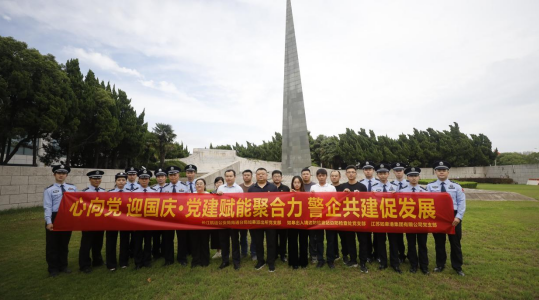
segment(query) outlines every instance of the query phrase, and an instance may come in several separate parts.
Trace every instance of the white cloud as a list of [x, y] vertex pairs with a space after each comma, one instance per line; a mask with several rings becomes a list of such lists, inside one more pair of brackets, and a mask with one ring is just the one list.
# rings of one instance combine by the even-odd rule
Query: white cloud
[[63, 49], [66, 54], [74, 56], [72, 58], [77, 58], [82, 61], [90, 65], [98, 67], [102, 70], [117, 74], [123, 74], [138, 77], [143, 77], [137, 70], [131, 69], [124, 67], [119, 66], [117, 62], [105, 55], [98, 52], [84, 50], [84, 49], [72, 47], [67, 47]]
[[7, 21], [8, 21], [8, 22], [12, 20], [11, 17], [10, 17], [7, 15], [2, 15], [2, 18]]
[[[533, 87], [539, 86], [537, 67], [539, 46], [539, 1], [456, 1], [372, 2], [345, 0], [328, 2], [323, 0], [292, 0], [308, 126], [311, 133], [330, 135], [342, 133], [346, 127], [373, 129], [376, 134], [395, 137], [400, 133], [412, 133], [412, 128], [445, 130], [456, 120], [465, 133], [485, 133], [501, 151], [525, 151], [539, 146], [539, 124], [529, 113], [539, 109]], [[87, 2], [60, 0], [53, 4], [26, 0], [0, 1], [0, 10], [13, 17], [24, 17], [35, 21], [30, 26], [47, 36], [63, 38], [56, 45], [72, 45], [74, 56], [88, 61], [105, 71], [126, 76], [112, 80], [130, 95], [138, 111], [145, 107], [150, 124], [171, 118], [170, 112], [190, 121], [205, 118], [216, 124], [234, 124], [234, 134], [196, 133], [197, 138], [184, 139], [190, 148], [207, 146], [216, 136], [227, 143], [247, 140], [258, 143], [281, 129], [285, 17], [285, 1], [161, 1], [157, 4], [143, 1], [121, 2]], [[517, 62], [508, 67], [502, 67], [509, 62]], [[515, 133], [525, 138], [514, 139]]]

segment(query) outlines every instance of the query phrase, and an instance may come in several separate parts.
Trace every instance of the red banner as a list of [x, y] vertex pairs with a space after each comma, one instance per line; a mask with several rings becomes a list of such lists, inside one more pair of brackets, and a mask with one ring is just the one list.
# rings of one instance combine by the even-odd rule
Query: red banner
[[116, 192], [102, 193], [79, 192], [69, 193], [64, 194], [54, 225], [54, 230], [65, 231], [136, 230], [174, 230], [178, 229], [195, 230], [228, 228], [243, 229], [276, 228], [323, 229], [346, 231], [409, 233], [455, 233], [452, 224], [454, 218], [453, 203], [449, 193], [348, 193], [344, 192], [326, 193], [245, 193], [216, 195], [210, 194], [136, 193], [120, 193]]

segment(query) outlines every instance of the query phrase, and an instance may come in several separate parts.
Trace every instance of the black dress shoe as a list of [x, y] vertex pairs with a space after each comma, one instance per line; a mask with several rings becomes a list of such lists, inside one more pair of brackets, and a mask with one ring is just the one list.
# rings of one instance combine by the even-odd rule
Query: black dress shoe
[[54, 278], [55, 277], [59, 276], [59, 272], [53, 271], [54, 272], [50, 272], [49, 275], [49, 276]]
[[301, 267], [302, 269], [306, 269], [307, 267], [307, 265], [302, 265]]
[[72, 270], [68, 268], [66, 268], [62, 270], [60, 271], [67, 274], [71, 274], [72, 272]]
[[463, 276], [464, 278], [465, 274], [461, 269], [460, 271], [456, 271], [459, 276]]
[[298, 270], [299, 268], [299, 266], [295, 265], [294, 267], [293, 265], [293, 270]]
[[388, 266], [381, 265], [377, 268], [380, 270], [383, 270], [388, 268]]
[[426, 269], [421, 269], [422, 273], [425, 275], [430, 275], [430, 272]]
[[281, 261], [284, 263], [288, 262], [287, 258], [285, 257], [281, 257]]
[[360, 267], [361, 272], [366, 273], [368, 273], [368, 270], [365, 264], [363, 262], [362, 264], [361, 262]]
[[181, 266], [187, 266], [187, 261], [181, 261], [179, 262]]
[[410, 273], [417, 273], [417, 268], [410, 268]]
[[229, 266], [231, 264], [228, 262], [223, 262], [219, 267], [219, 269], [223, 269]]
[[139, 270], [142, 269], [143, 266], [135, 266], [135, 270]]
[[93, 272], [92, 271], [92, 269], [87, 267], [87, 268], [82, 269], [81, 271], [86, 274]]
[[168, 266], [173, 264], [173, 262], [167, 261], [166, 261], [163, 266]]
[[239, 270], [240, 268], [240, 264], [236, 264], [235, 262], [234, 266], [234, 270]]
[[328, 267], [331, 269], [335, 269], [335, 267], [334, 262], [328, 262]]
[[318, 261], [316, 268], [323, 268], [324, 264], [324, 262], [320, 261]]
[[400, 274], [402, 274], [402, 272], [400, 268], [398, 267], [393, 267], [393, 268], [395, 271], [396, 272]]
[[446, 268], [443, 266], [439, 267], [438, 265], [433, 271], [436, 272], [441, 272]]
[[343, 256], [343, 262], [345, 265], [351, 260], [347, 257], [349, 256]]

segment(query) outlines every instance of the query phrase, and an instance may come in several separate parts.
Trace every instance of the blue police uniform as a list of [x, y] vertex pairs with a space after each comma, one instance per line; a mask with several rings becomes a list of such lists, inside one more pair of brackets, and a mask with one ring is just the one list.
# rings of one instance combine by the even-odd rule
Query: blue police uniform
[[[447, 257], [445, 246], [447, 237], [449, 240], [451, 251], [451, 262], [452, 268], [461, 276], [465, 276], [462, 267], [463, 261], [461, 245], [462, 231], [462, 220], [466, 207], [466, 198], [462, 187], [457, 183], [449, 180], [441, 181], [439, 179], [428, 184], [426, 189], [430, 192], [448, 192], [453, 201], [454, 215], [460, 220], [459, 224], [455, 227], [455, 235], [447, 235], [444, 233], [434, 233], [433, 235], [435, 240], [436, 250], [436, 265], [435, 272], [440, 272], [444, 270]], [[439, 161], [434, 164], [434, 170], [442, 169], [449, 170], [451, 166], [450, 164], [444, 161]]]
[[[130, 231], [124, 231], [106, 230], [106, 263], [107, 267], [110, 271], [114, 271], [118, 268], [117, 252], [118, 232], [120, 236], [119, 263], [121, 268], [127, 268], [129, 263]], [[117, 187], [108, 191], [109, 192], [130, 193], [131, 191], [125, 186], [122, 190]], [[127, 181], [127, 174], [124, 172], [120, 172], [115, 175], [115, 179], [121, 178], [125, 178]]]
[[[153, 232], [146, 230], [138, 230], [133, 232], [134, 248], [134, 255], [135, 269], [139, 269], [143, 267], [150, 267], [152, 258], [152, 248], [151, 241]], [[149, 180], [152, 176], [152, 172], [143, 168], [138, 173], [139, 183], [141, 179], [147, 179]], [[150, 192], [154, 193], [158, 191], [149, 186], [145, 187], [141, 186], [132, 192], [146, 193]]]
[[[406, 238], [408, 242], [408, 258], [410, 262], [410, 273], [417, 273], [418, 266], [425, 275], [429, 274], [428, 267], [429, 262], [428, 259], [428, 252], [427, 245], [428, 233], [406, 233]], [[418, 193], [428, 192], [427, 190], [419, 185], [413, 186], [409, 183], [406, 187], [400, 189], [400, 192], [407, 193], [413, 193], [420, 192]], [[406, 176], [417, 176], [421, 173], [421, 169], [417, 167], [410, 167], [405, 170]]]
[[[61, 272], [69, 273], [72, 271], [68, 267], [68, 249], [69, 243], [72, 233], [71, 231], [54, 231], [54, 226], [51, 230], [46, 229], [46, 259], [50, 276], [54, 277], [58, 276]], [[45, 189], [43, 193], [43, 201], [45, 225], [54, 224], [55, 219], [64, 193], [69, 192], [76, 192], [77, 188], [73, 185], [68, 183], [61, 184], [55, 183]], [[69, 174], [70, 170], [69, 166], [61, 165], [52, 166], [52, 173], [64, 173]]]
[[[79, 266], [80, 270], [86, 273], [91, 272], [91, 267], [98, 267], [104, 264], [103, 258], [101, 253], [103, 245], [104, 231], [82, 231], [82, 234], [79, 252]], [[104, 172], [100, 170], [95, 170], [85, 174], [90, 178], [101, 179]], [[81, 191], [86, 192], [106, 192], [104, 188], [99, 187], [95, 187], [91, 185]], [[90, 251], [93, 257], [90, 259]]]
[[[405, 262], [406, 258], [406, 251], [404, 241], [404, 234], [402, 233], [394, 233], [390, 234], [394, 237], [398, 246], [399, 258], [399, 263]], [[398, 191], [408, 185], [408, 180], [406, 180], [403, 176], [403, 179], [401, 180], [396, 179], [390, 182], [396, 187], [397, 191]], [[396, 162], [391, 165], [391, 169], [394, 171], [404, 171], [407, 165], [401, 162]]]
[[[165, 259], [165, 266], [173, 264], [174, 260], [174, 230], [164, 230], [162, 240], [162, 254]], [[179, 230], [176, 232], [178, 236], [178, 250], [177, 259], [182, 266], [187, 265], [187, 251], [186, 238], [187, 234], [183, 231]], [[176, 183], [170, 183], [162, 189], [161, 193], [187, 193], [187, 188], [180, 180]], [[182, 168], [175, 166], [170, 166], [165, 169], [165, 172], [169, 175], [175, 174], [180, 172]]]

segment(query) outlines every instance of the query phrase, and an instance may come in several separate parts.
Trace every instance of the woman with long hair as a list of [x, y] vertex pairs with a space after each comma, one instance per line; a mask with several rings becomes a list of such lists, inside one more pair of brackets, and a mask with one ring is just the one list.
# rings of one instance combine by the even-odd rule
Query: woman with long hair
[[[298, 269], [301, 265], [301, 268], [306, 268], [308, 264], [308, 231], [303, 229], [288, 229], [288, 244], [289, 266], [292, 266], [294, 270]], [[291, 183], [291, 192], [305, 192], [304, 182], [300, 176], [294, 176]], [[298, 241], [299, 243], [299, 255], [298, 252]]]

